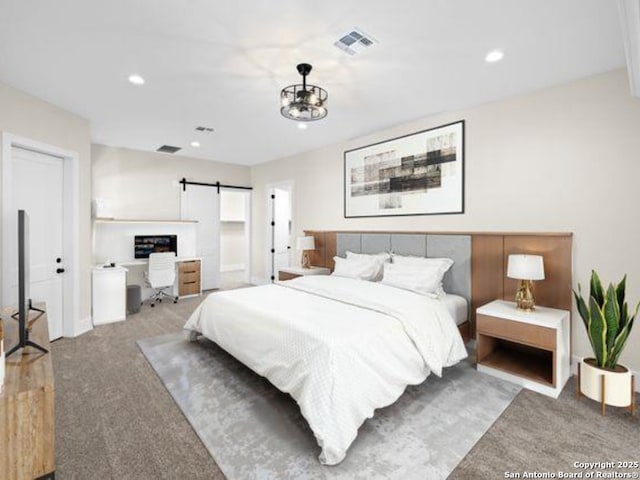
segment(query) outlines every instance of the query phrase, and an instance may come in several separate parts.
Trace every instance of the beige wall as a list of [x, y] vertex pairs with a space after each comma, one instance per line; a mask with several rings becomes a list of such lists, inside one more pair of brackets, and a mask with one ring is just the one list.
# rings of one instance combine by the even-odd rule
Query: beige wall
[[92, 198], [103, 198], [109, 201], [114, 218], [171, 220], [180, 218], [180, 186], [177, 182], [184, 177], [190, 180], [211, 183], [218, 181], [222, 183], [243, 186], [250, 185], [250, 169], [247, 167], [187, 157], [134, 150], [95, 144], [91, 147], [93, 170], [93, 191]]
[[[253, 275], [265, 276], [266, 228], [264, 185], [273, 182], [291, 180], [295, 182], [293, 207], [295, 236], [305, 229], [426, 230], [523, 231], [570, 231], [574, 233], [574, 282], [587, 283], [591, 269], [596, 269], [605, 280], [619, 280], [624, 273], [629, 273], [629, 298], [640, 301], [640, 274], [638, 194], [640, 174], [640, 100], [630, 97], [626, 71], [619, 70], [564, 85], [462, 111], [437, 115], [318, 150], [256, 166], [252, 171], [254, 191], [253, 218], [257, 219], [253, 229]], [[454, 215], [351, 219], [343, 218], [343, 151], [461, 119], [466, 120], [466, 214]], [[640, 327], [635, 327], [621, 361], [640, 371]], [[589, 344], [578, 316], [573, 313], [574, 354], [589, 355]]]
[[[90, 281], [91, 257], [91, 243], [90, 192], [91, 185], [90, 138], [90, 125], [88, 121], [80, 117], [4, 84], [0, 83], [0, 133], [9, 133], [48, 144], [66, 150], [76, 152], [79, 157], [79, 193], [80, 215], [79, 222], [80, 246], [80, 323], [74, 326], [73, 331], [77, 332], [89, 324], [91, 312]], [[2, 160], [0, 151], [0, 166]], [[65, 324], [65, 331], [69, 331]]]

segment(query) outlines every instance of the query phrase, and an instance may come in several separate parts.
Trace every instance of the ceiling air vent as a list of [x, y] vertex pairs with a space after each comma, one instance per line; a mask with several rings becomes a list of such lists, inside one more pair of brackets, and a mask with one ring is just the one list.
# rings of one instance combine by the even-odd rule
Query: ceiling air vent
[[168, 145], [163, 145], [156, 150], [157, 152], [174, 154], [180, 150], [181, 150], [181, 147], [172, 146]]
[[196, 131], [204, 133], [211, 133], [215, 130], [213, 128], [201, 126], [199, 126], [195, 128]]
[[358, 29], [354, 29], [347, 33], [333, 44], [350, 55], [354, 55], [363, 51], [375, 44], [378, 43], [374, 38], [366, 34], [362, 31]]

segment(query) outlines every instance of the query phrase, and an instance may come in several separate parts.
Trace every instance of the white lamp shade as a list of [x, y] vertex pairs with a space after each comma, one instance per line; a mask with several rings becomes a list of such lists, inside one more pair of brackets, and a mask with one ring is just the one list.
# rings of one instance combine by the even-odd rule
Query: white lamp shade
[[545, 278], [544, 269], [543, 257], [538, 255], [509, 255], [508, 260], [508, 267], [507, 276], [510, 278], [525, 280], [542, 280]]
[[315, 248], [315, 240], [313, 236], [303, 236], [297, 238], [297, 249], [302, 251], [307, 250], [314, 250]]

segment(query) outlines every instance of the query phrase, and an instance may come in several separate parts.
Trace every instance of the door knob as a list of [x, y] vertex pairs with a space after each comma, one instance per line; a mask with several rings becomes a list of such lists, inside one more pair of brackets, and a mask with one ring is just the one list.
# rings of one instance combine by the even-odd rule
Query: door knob
[[58, 263], [58, 264], [62, 262], [62, 261], [61, 257], [57, 257], [56, 259], [56, 263]]
[[61, 274], [65, 272], [65, 269], [63, 268], [57, 268], [56, 271], [56, 273]]

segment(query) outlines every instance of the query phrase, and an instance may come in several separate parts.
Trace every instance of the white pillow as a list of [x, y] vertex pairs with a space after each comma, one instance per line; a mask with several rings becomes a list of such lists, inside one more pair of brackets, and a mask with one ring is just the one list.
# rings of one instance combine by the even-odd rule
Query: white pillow
[[450, 268], [454, 262], [451, 258], [435, 258], [397, 255], [393, 255], [392, 258], [393, 263], [397, 264], [428, 267], [438, 267], [440, 274], [440, 284], [437, 292], [440, 297], [446, 295], [442, 285], [442, 279], [444, 275]]
[[440, 265], [423, 265], [399, 264], [389, 263], [384, 265], [384, 276], [380, 283], [403, 289], [408, 290], [435, 298], [439, 297], [440, 293], [442, 277]]
[[408, 256], [396, 255], [394, 254], [392, 258], [392, 262], [398, 264], [420, 266], [439, 266], [443, 271], [443, 275], [453, 265], [454, 261], [449, 258], [434, 258], [426, 257]]
[[332, 275], [371, 281], [376, 277], [379, 269], [379, 261], [372, 258], [353, 258], [349, 259], [336, 256], [334, 258], [335, 266]]
[[384, 262], [391, 262], [391, 254], [387, 252], [382, 252], [375, 254], [369, 254], [355, 253], [350, 251], [346, 251], [346, 259], [371, 259], [375, 260], [378, 264], [378, 270], [373, 280], [374, 281], [380, 281], [383, 276], [383, 272]]

